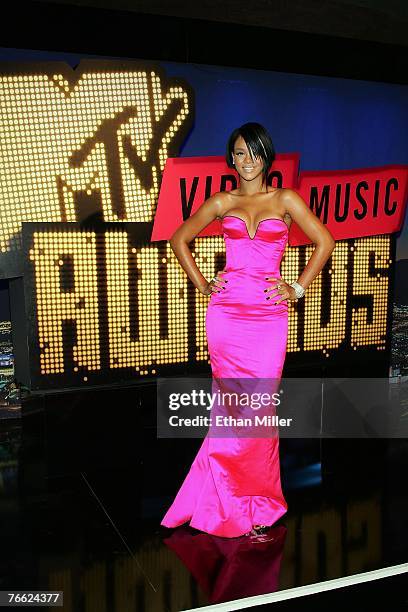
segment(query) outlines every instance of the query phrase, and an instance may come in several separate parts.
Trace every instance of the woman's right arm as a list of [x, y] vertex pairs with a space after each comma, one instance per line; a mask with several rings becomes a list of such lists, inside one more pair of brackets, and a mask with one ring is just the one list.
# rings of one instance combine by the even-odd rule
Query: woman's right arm
[[212, 291], [209, 288], [209, 283], [202, 274], [199, 269], [188, 245], [206, 226], [218, 217], [222, 217], [222, 204], [223, 192], [217, 192], [210, 197], [201, 205], [197, 211], [193, 214], [174, 232], [169, 241], [172, 249], [182, 267], [196, 288], [205, 295], [209, 295]]

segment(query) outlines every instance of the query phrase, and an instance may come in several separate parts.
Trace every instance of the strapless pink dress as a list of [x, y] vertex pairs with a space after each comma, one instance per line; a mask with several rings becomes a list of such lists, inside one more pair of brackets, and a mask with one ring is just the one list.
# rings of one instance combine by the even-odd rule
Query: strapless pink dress
[[[270, 218], [260, 221], [254, 237], [250, 237], [245, 221], [237, 216], [227, 215], [222, 218], [223, 232], [226, 248], [226, 265], [221, 278], [228, 280], [224, 289], [211, 295], [206, 313], [206, 331], [212, 374], [215, 379], [272, 379], [279, 382], [286, 355], [288, 327], [288, 305], [286, 299], [275, 306], [273, 299], [265, 299], [270, 293], [263, 292], [275, 281], [266, 280], [267, 275], [280, 278], [280, 265], [288, 239], [288, 227], [282, 219]], [[273, 525], [288, 509], [281, 489], [278, 435], [267, 437], [215, 437], [207, 434], [173, 502], [161, 522], [165, 527], [175, 527], [186, 522], [193, 528], [222, 537], [237, 537], [249, 532], [254, 524]]]

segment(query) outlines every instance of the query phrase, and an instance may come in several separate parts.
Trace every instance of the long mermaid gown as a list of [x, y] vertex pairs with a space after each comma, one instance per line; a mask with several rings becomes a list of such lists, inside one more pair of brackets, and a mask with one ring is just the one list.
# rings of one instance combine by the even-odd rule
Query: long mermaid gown
[[[288, 305], [286, 299], [275, 305], [273, 299], [265, 299], [275, 291], [264, 293], [275, 281], [266, 280], [267, 275], [280, 279], [280, 265], [288, 238], [288, 227], [282, 219], [268, 218], [260, 221], [254, 237], [250, 237], [245, 220], [233, 215], [225, 215], [222, 220], [223, 233], [226, 249], [226, 265], [220, 278], [228, 280], [225, 289], [211, 295], [206, 312], [206, 333], [213, 379], [267, 379], [280, 380], [286, 354], [288, 324]], [[288, 509], [281, 489], [278, 435], [258, 437], [215, 437], [207, 433], [186, 477], [160, 525], [173, 528], [187, 522], [192, 528], [222, 537], [237, 537], [248, 533], [254, 525], [273, 525]]]

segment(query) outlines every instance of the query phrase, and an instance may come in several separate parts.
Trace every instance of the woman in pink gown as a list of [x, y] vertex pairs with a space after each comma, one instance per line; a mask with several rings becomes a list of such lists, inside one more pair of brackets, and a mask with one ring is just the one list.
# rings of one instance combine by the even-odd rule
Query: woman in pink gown
[[[277, 390], [285, 359], [288, 328], [288, 301], [296, 301], [321, 270], [334, 248], [334, 239], [295, 191], [268, 187], [266, 177], [276, 154], [271, 139], [264, 127], [257, 123], [246, 123], [232, 133], [227, 146], [227, 164], [237, 170], [241, 180], [239, 188], [230, 192], [220, 192], [208, 199], [172, 236], [171, 245], [179, 261], [194, 284], [206, 295], [211, 295], [206, 314], [206, 330], [213, 381], [213, 392], [219, 380], [234, 379], [245, 385], [245, 379], [267, 379], [273, 392]], [[287, 511], [287, 504], [281, 489], [278, 435], [255, 437], [232, 436], [222, 437], [207, 434], [173, 502], [161, 522], [162, 526], [173, 527], [189, 522], [190, 527], [215, 535], [230, 538], [245, 535], [258, 538]], [[187, 244], [214, 218], [221, 218], [226, 249], [226, 267], [209, 282], [199, 272]], [[317, 246], [317, 252], [309, 261], [298, 281], [289, 285], [280, 276], [280, 263], [288, 241], [290, 221], [294, 219]]]

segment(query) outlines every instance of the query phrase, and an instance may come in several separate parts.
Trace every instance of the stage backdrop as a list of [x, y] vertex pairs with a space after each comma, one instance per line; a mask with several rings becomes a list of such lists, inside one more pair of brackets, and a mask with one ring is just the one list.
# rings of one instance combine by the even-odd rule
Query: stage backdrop
[[[268, 180], [272, 185], [296, 188], [337, 238], [336, 250], [306, 296], [291, 311], [287, 362], [299, 371], [302, 363], [387, 358], [389, 344], [396, 235], [400, 234], [405, 214], [407, 170], [406, 138], [408, 122], [405, 112], [408, 90], [403, 86], [218, 67], [140, 61], [82, 60], [69, 56], [70, 65], [64, 62], [5, 62], [1, 67], [0, 86], [2, 94], [0, 168], [1, 191], [0, 268], [3, 278], [13, 278], [12, 305], [16, 352], [16, 374], [34, 389], [89, 385], [183, 372], [209, 372], [204, 323], [207, 298], [195, 290], [182, 271], [167, 242], [173, 230], [213, 192], [234, 187], [235, 178], [222, 159], [229, 133], [244, 121], [259, 121], [269, 129], [279, 155]], [[218, 225], [212, 224], [191, 245], [201, 269], [208, 278], [224, 266], [223, 243]], [[295, 280], [314, 248], [294, 225], [282, 266], [282, 276], [289, 282]]]

